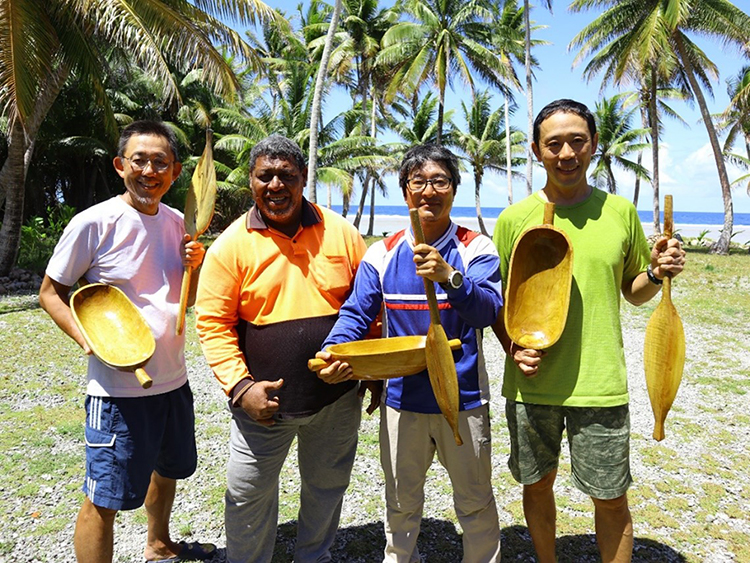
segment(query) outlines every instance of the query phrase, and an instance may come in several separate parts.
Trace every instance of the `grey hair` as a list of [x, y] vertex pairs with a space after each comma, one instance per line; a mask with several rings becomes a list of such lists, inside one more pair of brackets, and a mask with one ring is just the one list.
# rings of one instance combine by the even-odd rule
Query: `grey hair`
[[254, 170], [257, 159], [262, 156], [281, 158], [295, 162], [299, 170], [302, 171], [307, 167], [303, 153], [297, 143], [279, 134], [273, 134], [258, 142], [252, 149], [250, 155], [250, 174]]
[[163, 137], [167, 140], [173, 155], [175, 161], [179, 162], [178, 142], [175, 134], [171, 128], [162, 121], [150, 120], [139, 120], [131, 123], [124, 128], [121, 134], [118, 145], [118, 156], [124, 156], [125, 147], [132, 136], [139, 135], [150, 135]]

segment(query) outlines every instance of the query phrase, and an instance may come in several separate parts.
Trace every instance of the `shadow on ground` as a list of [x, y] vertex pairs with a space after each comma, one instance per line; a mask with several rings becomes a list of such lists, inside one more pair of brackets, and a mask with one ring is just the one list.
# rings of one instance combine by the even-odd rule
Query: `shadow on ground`
[[[375, 563], [381, 561], [385, 538], [382, 522], [340, 528], [332, 550], [332, 561], [346, 563]], [[460, 563], [462, 555], [461, 536], [452, 522], [435, 519], [423, 519], [418, 543], [422, 561], [430, 563]], [[561, 536], [557, 540], [558, 563], [594, 563], [600, 561], [594, 534]], [[509, 526], [501, 530], [502, 560], [533, 563], [535, 559], [528, 530], [525, 526]], [[647, 538], [636, 538], [634, 544], [633, 563], [685, 563], [687, 559], [672, 548]], [[272, 563], [292, 563], [297, 522], [287, 522], [279, 526]], [[210, 563], [225, 563], [225, 549], [221, 548]]]

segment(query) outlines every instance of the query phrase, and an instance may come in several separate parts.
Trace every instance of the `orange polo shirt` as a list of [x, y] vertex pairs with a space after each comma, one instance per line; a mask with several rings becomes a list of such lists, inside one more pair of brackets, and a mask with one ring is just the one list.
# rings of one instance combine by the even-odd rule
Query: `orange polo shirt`
[[[258, 379], [285, 378], [285, 386], [313, 385], [305, 393], [327, 393], [332, 388], [306, 369], [306, 359], [314, 357], [349, 293], [356, 270], [366, 250], [366, 245], [356, 229], [343, 218], [333, 212], [303, 200], [302, 224], [295, 235], [290, 237], [266, 225], [256, 207], [232, 223], [209, 248], [201, 272], [196, 303], [197, 327], [203, 351], [223, 389], [228, 395], [241, 380], [251, 377]], [[293, 404], [280, 405], [280, 411], [302, 413]]]

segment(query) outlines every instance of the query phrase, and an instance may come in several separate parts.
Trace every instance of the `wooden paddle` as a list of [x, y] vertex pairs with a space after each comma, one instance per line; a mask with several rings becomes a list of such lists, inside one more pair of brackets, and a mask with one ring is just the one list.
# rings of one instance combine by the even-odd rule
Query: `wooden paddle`
[[[192, 240], [196, 240], [208, 227], [213, 216], [217, 186], [212, 147], [212, 131], [207, 128], [205, 148], [194, 171], [186, 199], [184, 217], [185, 230]], [[192, 267], [186, 267], [183, 275], [178, 316], [176, 327], [176, 334], [180, 335], [183, 333], [192, 272]]]
[[[458, 446], [463, 444], [458, 428], [459, 397], [458, 378], [448, 338], [441, 324], [435, 291], [434, 284], [430, 279], [423, 278], [431, 318], [425, 344], [425, 354], [430, 382], [439, 407], [447, 421], [453, 431], [455, 441]], [[423, 232], [419, 218], [418, 209], [410, 209], [410, 218], [417, 245], [425, 242]]]
[[504, 314], [505, 328], [510, 339], [521, 347], [539, 350], [548, 348], [557, 342], [563, 333], [567, 321], [572, 285], [573, 249], [567, 234], [553, 225], [555, 204], [551, 202], [545, 202], [543, 224], [530, 227], [516, 241], [510, 259]]
[[[671, 276], [668, 272], [664, 279], [661, 301], [653, 312], [646, 328], [644, 350], [644, 364], [647, 386], [655, 421], [653, 437], [656, 441], [664, 440], [664, 422], [672, 405], [681, 381], [685, 357], [685, 338], [682, 322], [671, 300]], [[666, 194], [664, 204], [664, 237], [671, 238], [673, 233], [672, 206], [672, 196]]]

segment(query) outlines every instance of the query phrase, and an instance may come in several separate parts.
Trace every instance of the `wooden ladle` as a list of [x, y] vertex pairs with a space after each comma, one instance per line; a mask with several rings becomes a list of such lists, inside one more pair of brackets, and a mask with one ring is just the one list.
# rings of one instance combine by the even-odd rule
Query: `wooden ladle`
[[71, 295], [70, 305], [74, 320], [93, 354], [104, 364], [114, 369], [124, 371], [132, 371], [144, 389], [150, 388], [153, 382], [143, 368], [155, 351], [155, 340], [149, 326], [136, 307], [119, 288], [101, 283], [96, 283], [82, 286]]
[[[316, 358], [308, 360], [308, 368], [312, 371], [319, 371], [334, 361], [342, 361], [348, 363], [352, 369], [353, 373], [352, 379], [366, 380], [379, 379], [386, 379], [417, 374], [426, 369], [427, 361], [425, 353], [426, 345], [426, 336], [414, 335], [353, 341], [330, 346], [325, 349], [332, 354], [329, 362]], [[461, 349], [461, 341], [457, 339], [448, 340], [451, 350]]]
[[520, 347], [540, 350], [550, 347], [560, 338], [566, 323], [570, 301], [572, 282], [573, 250], [568, 236], [553, 225], [555, 204], [550, 202], [545, 202], [543, 224], [529, 228], [517, 240], [511, 255], [504, 311], [504, 322], [508, 336]]

